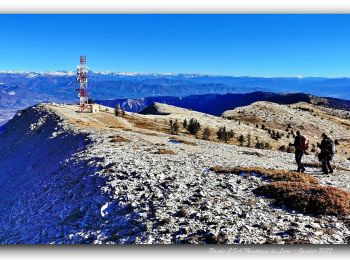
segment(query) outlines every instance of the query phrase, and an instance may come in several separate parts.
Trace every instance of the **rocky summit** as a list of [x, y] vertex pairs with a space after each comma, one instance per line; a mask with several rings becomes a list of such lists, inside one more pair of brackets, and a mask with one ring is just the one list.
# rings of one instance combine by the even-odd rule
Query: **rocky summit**
[[[290, 106], [265, 103], [252, 104], [252, 109], [242, 108], [224, 113], [224, 118], [157, 103], [141, 114], [128, 112], [117, 116], [112, 108], [101, 106], [98, 113], [78, 113], [78, 106], [49, 103], [36, 105], [18, 112], [0, 131], [0, 243], [5, 244], [168, 244], [266, 244], [345, 244], [350, 242], [350, 213], [348, 195], [350, 191], [350, 163], [344, 151], [334, 158], [333, 163], [336, 169], [334, 174], [322, 175], [318, 160], [312, 151], [303, 158], [307, 169], [305, 173], [297, 173], [293, 153], [279, 148], [293, 140], [291, 130], [300, 130], [300, 123], [306, 130], [312, 124], [312, 143], [331, 120], [344, 128], [332, 128], [335, 135], [342, 135], [341, 144], [344, 149], [348, 146], [344, 133], [350, 121], [337, 110], [329, 110], [302, 104]], [[232, 133], [229, 140], [221, 141], [216, 134], [219, 128], [223, 126]], [[184, 120], [188, 123], [194, 118], [200, 125], [200, 130], [192, 134]], [[284, 200], [277, 196], [277, 188], [282, 190]], [[272, 130], [280, 133], [278, 138], [271, 137]], [[170, 134], [170, 121], [177, 125]], [[249, 111], [255, 111], [256, 115], [248, 117]], [[254, 117], [260, 119], [254, 122], [248, 119]]]

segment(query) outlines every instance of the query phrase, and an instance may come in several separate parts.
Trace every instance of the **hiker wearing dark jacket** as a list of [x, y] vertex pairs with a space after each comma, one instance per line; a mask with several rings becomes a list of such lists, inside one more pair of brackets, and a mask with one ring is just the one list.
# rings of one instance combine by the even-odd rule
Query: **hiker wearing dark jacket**
[[301, 143], [302, 137], [299, 130], [298, 132], [297, 130], [296, 134], [296, 138], [295, 136], [294, 143], [288, 145], [296, 147], [295, 148], [295, 159], [298, 166], [297, 172], [305, 172], [305, 170], [306, 170], [301, 161], [304, 154], [304, 150], [301, 149]]
[[320, 149], [321, 151], [318, 156], [320, 161], [322, 162], [322, 170], [324, 174], [333, 173], [333, 171], [332, 167], [330, 163], [334, 155], [334, 151], [335, 152], [333, 140], [324, 133], [322, 135], [322, 139], [321, 144], [318, 143], [317, 145]]

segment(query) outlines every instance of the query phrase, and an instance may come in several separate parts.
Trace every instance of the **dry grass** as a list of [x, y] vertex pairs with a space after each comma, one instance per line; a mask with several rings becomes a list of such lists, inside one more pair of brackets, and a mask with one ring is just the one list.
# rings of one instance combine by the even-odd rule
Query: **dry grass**
[[185, 144], [190, 145], [196, 146], [197, 144], [194, 142], [189, 141], [179, 138], [175, 137], [171, 137], [170, 139], [169, 137], [169, 141], [177, 142]]
[[285, 206], [290, 209], [296, 210], [300, 212], [318, 215], [318, 214], [337, 215], [346, 215], [350, 214], [350, 193], [344, 190], [335, 187], [310, 184], [298, 182], [274, 182], [274, 183], [263, 185], [254, 190], [255, 194], [275, 199], [275, 204], [278, 206]]
[[98, 127], [98, 124], [94, 123], [96, 122], [93, 122], [82, 120], [76, 119], [78, 120], [69, 120], [69, 123], [75, 125], [79, 126], [80, 127], [87, 127], [89, 128]]
[[155, 152], [153, 153], [156, 154], [163, 154], [172, 155], [176, 154], [174, 151], [166, 149], [159, 149]]
[[112, 114], [104, 112], [101, 112], [97, 113], [93, 113], [88, 116], [98, 121], [101, 125], [101, 126], [105, 126], [111, 128], [127, 129], [128, 128], [123, 119], [115, 116]]
[[126, 142], [131, 142], [131, 140], [121, 136], [115, 135], [116, 136], [112, 136], [108, 137], [112, 139], [109, 141], [113, 143]]
[[140, 116], [132, 115], [128, 115], [128, 114], [123, 117], [129, 122], [132, 123], [135, 128], [144, 129], [158, 132], [163, 133], [169, 133], [169, 128], [167, 124], [167, 123], [164, 122], [164, 123], [147, 118]]
[[261, 157], [265, 156], [263, 154], [255, 151], [243, 151], [242, 153], [246, 155], [251, 155]]
[[160, 136], [162, 135], [155, 132], [149, 132], [142, 130], [141, 131], [137, 130], [134, 130], [132, 131], [137, 133], [146, 135], [151, 136]]
[[235, 174], [239, 174], [244, 173], [251, 175], [252, 174], [257, 174], [262, 176], [272, 181], [282, 181], [297, 182], [317, 184], [319, 183], [318, 179], [314, 177], [307, 174], [294, 172], [286, 170], [268, 169], [260, 167], [230, 167], [214, 166], [209, 169], [217, 173]]

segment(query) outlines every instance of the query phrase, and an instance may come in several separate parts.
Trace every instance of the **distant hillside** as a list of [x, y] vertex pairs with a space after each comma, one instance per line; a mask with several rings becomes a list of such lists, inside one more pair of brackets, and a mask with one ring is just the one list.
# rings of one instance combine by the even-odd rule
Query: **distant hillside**
[[150, 97], [138, 99], [122, 99], [97, 101], [97, 103], [111, 107], [115, 107], [118, 103], [125, 111], [136, 112], [142, 112], [147, 107], [156, 102], [180, 107], [214, 115], [221, 115], [224, 111], [251, 104], [258, 101], [267, 101], [282, 104], [292, 104], [300, 102], [304, 102], [346, 110], [350, 110], [350, 101], [332, 98], [323, 98], [301, 93], [281, 94], [266, 92], [251, 92], [253, 93], [241, 94], [216, 94], [196, 95], [192, 95], [185, 97], [173, 97], [169, 96], [157, 97]]
[[264, 130], [277, 132], [282, 136], [289, 138], [287, 142], [283, 137], [281, 145], [288, 145], [288, 143], [293, 141], [294, 134], [297, 130], [301, 131], [304, 135], [308, 136], [310, 144], [310, 151], [316, 153], [317, 142], [320, 142], [321, 134], [326, 133], [337, 140], [337, 157], [347, 159], [350, 151], [349, 147], [350, 113], [346, 111], [332, 108], [322, 107], [308, 103], [302, 102], [290, 105], [280, 105], [269, 102], [257, 102], [250, 105], [237, 108], [230, 110], [224, 112], [222, 117], [245, 124], [249, 124]]
[[[95, 100], [137, 99], [129, 110], [134, 111], [140, 111], [149, 104], [143, 105], [139, 99], [147, 97], [186, 97], [192, 95], [199, 95], [237, 93], [243, 94], [258, 91], [280, 93], [304, 93], [319, 96], [326, 96], [350, 100], [350, 78], [299, 78], [295, 77], [283, 78], [243, 77], [191, 74], [154, 74], [89, 72], [89, 89], [90, 97]], [[45, 73], [27, 72], [23, 73], [13, 72], [0, 72], [0, 122], [6, 122], [14, 115], [15, 111], [42, 102], [78, 103], [76, 76], [74, 72], [53, 72]], [[207, 106], [209, 99], [217, 100], [215, 96], [208, 95], [206, 100], [202, 100], [196, 109], [209, 113], [217, 114], [233, 107], [219, 108], [214, 104], [204, 111], [202, 107]], [[190, 108], [185, 99], [181, 105]], [[188, 101], [198, 102], [198, 97]], [[162, 102], [160, 99], [153, 102]], [[251, 100], [260, 101], [265, 99]]]

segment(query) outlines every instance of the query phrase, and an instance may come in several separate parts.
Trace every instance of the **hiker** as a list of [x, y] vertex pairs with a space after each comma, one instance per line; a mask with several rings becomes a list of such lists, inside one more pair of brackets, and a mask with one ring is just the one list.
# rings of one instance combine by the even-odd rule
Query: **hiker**
[[305, 172], [306, 169], [305, 168], [301, 161], [305, 151], [308, 149], [308, 142], [307, 138], [301, 135], [299, 130], [296, 132], [296, 136], [293, 144], [290, 143], [289, 145], [295, 147], [295, 159], [298, 166], [297, 172]]
[[317, 145], [320, 149], [321, 151], [318, 156], [319, 159], [322, 163], [322, 170], [323, 174], [333, 173], [333, 171], [332, 167], [330, 163], [335, 153], [336, 153], [335, 144], [331, 138], [324, 133], [322, 135], [322, 139], [321, 144], [317, 143]]

